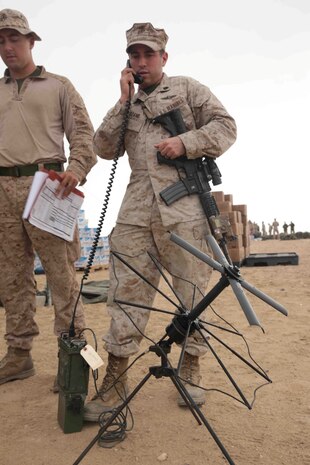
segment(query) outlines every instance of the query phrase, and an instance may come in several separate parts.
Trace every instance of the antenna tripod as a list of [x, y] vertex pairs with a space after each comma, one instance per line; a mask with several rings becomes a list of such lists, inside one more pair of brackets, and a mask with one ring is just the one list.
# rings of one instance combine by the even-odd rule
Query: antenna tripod
[[[172, 232], [170, 239], [177, 244], [206, 263], [222, 275], [218, 282], [191, 311], [185, 311], [174, 316], [172, 322], [167, 326], [165, 335], [157, 343], [148, 349], [161, 358], [161, 365], [151, 367], [146, 375], [118, 408], [112, 411], [110, 416], [94, 438], [80, 455], [73, 465], [78, 465], [88, 452], [140, 390], [152, 375], [157, 378], [169, 377], [190, 410], [199, 425], [204, 424], [229, 464], [236, 465], [230, 455], [198, 406], [194, 401], [178, 375], [182, 362], [188, 336], [195, 331], [199, 332], [207, 345], [220, 364], [224, 371], [243, 400], [246, 405], [250, 410], [251, 406], [219, 358], [203, 333], [202, 328], [210, 333], [205, 327], [205, 322], [199, 319], [200, 314], [219, 296], [224, 289], [230, 285], [250, 325], [256, 325], [261, 326], [248, 300], [243, 292], [243, 288], [250, 292], [286, 316], [288, 314], [286, 309], [270, 297], [243, 280], [237, 267], [229, 263], [213, 236], [209, 235], [207, 239], [214, 255], [219, 261], [215, 260], [197, 249]], [[184, 344], [177, 369], [172, 367], [167, 356], [170, 352], [173, 343]], [[264, 372], [259, 370], [217, 338], [225, 347], [268, 381], [272, 382]], [[128, 264], [121, 255], [111, 250], [111, 254], [121, 261], [145, 281], [152, 286], [139, 272]], [[132, 302], [126, 302], [114, 299], [116, 303], [129, 305], [136, 307], [152, 309]]]

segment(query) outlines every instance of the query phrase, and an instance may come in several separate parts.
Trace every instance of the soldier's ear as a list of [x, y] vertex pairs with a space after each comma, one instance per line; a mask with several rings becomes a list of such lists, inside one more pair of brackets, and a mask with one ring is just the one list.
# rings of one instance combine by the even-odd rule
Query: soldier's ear
[[168, 54], [167, 52], [163, 52], [162, 57], [162, 66], [164, 67], [168, 59]]
[[34, 39], [33, 35], [30, 34], [28, 37], [30, 46], [30, 50], [31, 49], [33, 48], [35, 43], [35, 39]]

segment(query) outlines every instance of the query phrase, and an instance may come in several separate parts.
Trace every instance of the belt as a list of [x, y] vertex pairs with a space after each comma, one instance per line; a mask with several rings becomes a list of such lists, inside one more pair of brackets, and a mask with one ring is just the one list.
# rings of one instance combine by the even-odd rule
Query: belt
[[63, 163], [57, 162], [52, 162], [52, 163], [25, 165], [9, 167], [0, 167], [0, 176], [8, 176], [15, 177], [28, 176], [32, 176], [38, 171], [43, 169], [43, 168], [47, 170], [62, 171], [64, 170]]

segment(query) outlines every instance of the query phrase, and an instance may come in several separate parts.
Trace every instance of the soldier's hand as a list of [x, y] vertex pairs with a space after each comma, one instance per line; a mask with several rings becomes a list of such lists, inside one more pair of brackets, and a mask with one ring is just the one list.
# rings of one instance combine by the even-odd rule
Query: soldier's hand
[[160, 152], [163, 157], [170, 159], [174, 159], [179, 157], [185, 154], [186, 150], [182, 141], [178, 136], [173, 137], [162, 140], [159, 144], [155, 144], [155, 148]]
[[58, 173], [62, 180], [61, 181], [56, 191], [56, 196], [61, 196], [59, 197], [63, 198], [67, 196], [72, 192], [79, 182], [78, 178], [76, 176], [73, 172], [68, 171], [63, 173]]
[[121, 75], [120, 82], [121, 92], [120, 103], [124, 103], [128, 100], [129, 96], [131, 99], [134, 93], [134, 82], [133, 69], [128, 67], [127, 67], [122, 70]]

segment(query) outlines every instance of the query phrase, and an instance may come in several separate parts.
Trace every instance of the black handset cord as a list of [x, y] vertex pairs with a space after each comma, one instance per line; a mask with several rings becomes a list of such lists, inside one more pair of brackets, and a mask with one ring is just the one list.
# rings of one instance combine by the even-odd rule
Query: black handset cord
[[129, 83], [129, 95], [128, 99], [125, 104], [125, 108], [123, 120], [121, 125], [119, 138], [117, 144], [114, 157], [107, 188], [106, 193], [97, 227], [89, 255], [87, 264], [84, 271], [81, 281], [80, 289], [74, 309], [69, 331], [69, 336], [74, 338], [75, 334], [74, 321], [78, 302], [82, 291], [84, 281], [86, 281], [90, 272], [93, 262], [98, 244], [101, 232], [107, 209], [110, 197], [116, 169], [121, 150], [124, 140], [129, 118], [129, 112], [131, 104], [131, 83]]

